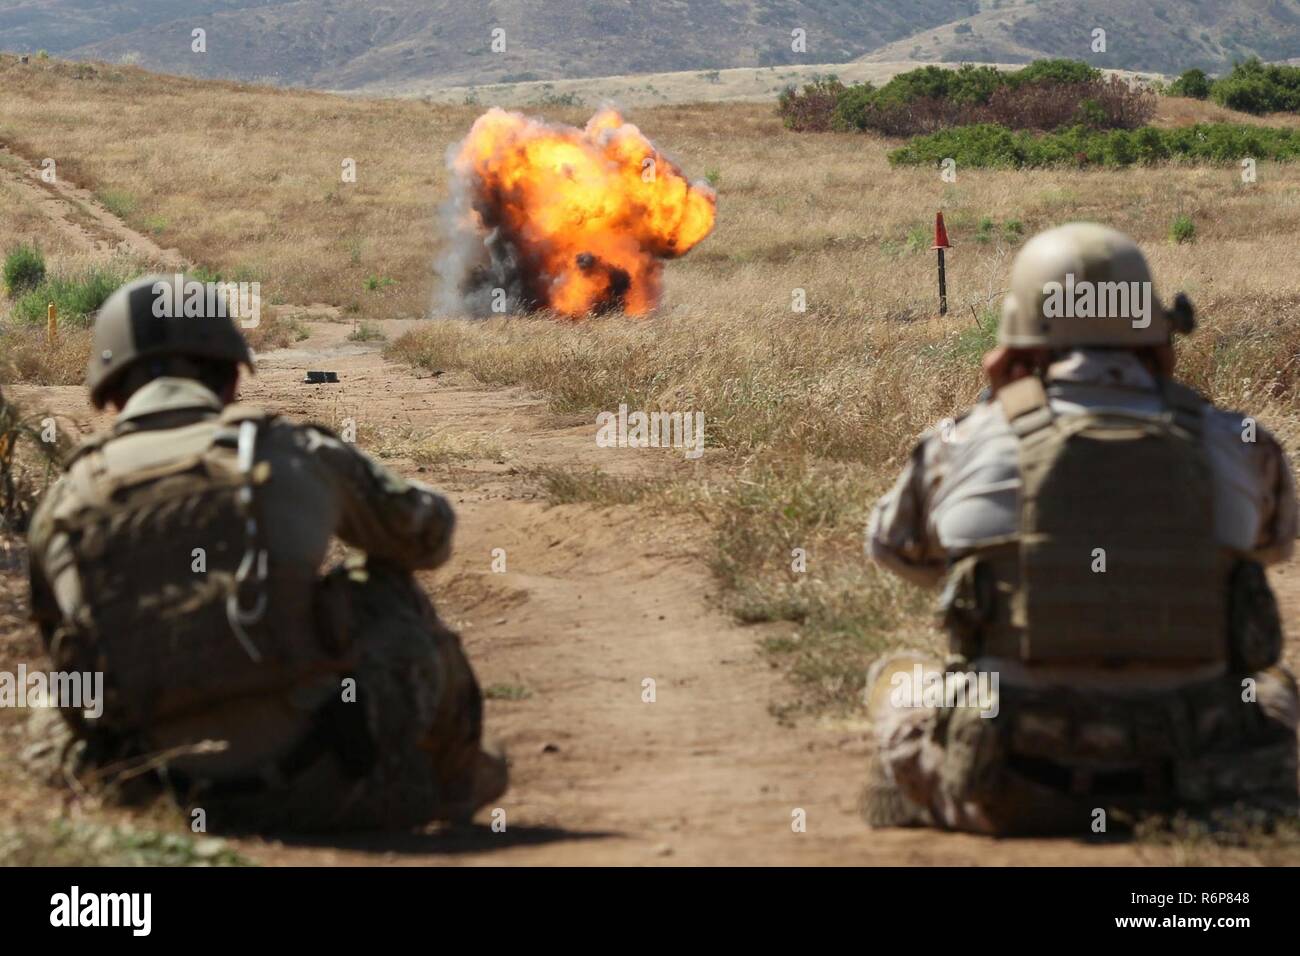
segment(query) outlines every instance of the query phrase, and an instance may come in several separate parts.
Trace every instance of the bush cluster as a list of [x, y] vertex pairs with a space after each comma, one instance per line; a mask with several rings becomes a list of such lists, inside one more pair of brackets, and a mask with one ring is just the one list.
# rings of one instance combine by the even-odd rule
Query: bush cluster
[[3, 280], [6, 294], [12, 297], [17, 297], [41, 284], [45, 279], [46, 267], [43, 255], [39, 248], [21, 242], [9, 251], [5, 257], [3, 265]]
[[817, 132], [831, 129], [835, 111], [840, 98], [848, 88], [835, 77], [819, 77], [804, 86], [801, 92], [791, 86], [782, 91], [778, 100], [778, 108], [786, 128], [799, 132]]
[[1235, 65], [1229, 74], [1214, 81], [1210, 86], [1209, 94], [1214, 101], [1225, 107], [1258, 115], [1275, 112], [1300, 112], [1300, 67], [1263, 63], [1256, 57]]
[[55, 275], [45, 277], [36, 285], [17, 297], [12, 312], [13, 319], [20, 323], [45, 323], [48, 304], [52, 302], [57, 306], [60, 325], [88, 327], [94, 315], [113, 292], [128, 278], [112, 269], [90, 268], [78, 274], [65, 276]]
[[1055, 132], [1038, 134], [989, 124], [954, 128], [915, 138], [888, 156], [892, 165], [938, 165], [948, 157], [964, 168], [1016, 168], [1062, 166], [1098, 166], [1121, 167], [1135, 164], [1152, 165], [1166, 162], [1235, 163], [1246, 157], [1262, 160], [1300, 160], [1300, 129], [1282, 129], [1221, 123], [1195, 125], [1172, 129], [1145, 127], [1135, 130], [1099, 130], [1079, 125]]
[[1096, 69], [1076, 60], [1039, 60], [1018, 71], [1005, 72], [986, 66], [965, 65], [955, 70], [930, 65], [900, 74], [879, 88], [867, 83], [846, 87], [837, 80], [813, 82], [800, 91], [788, 87], [781, 95], [778, 108], [788, 128], [801, 131], [872, 130], [888, 135], [908, 136], [930, 133], [955, 126], [991, 123], [1015, 129], [1056, 129], [1076, 124], [1102, 129], [1132, 129], [1148, 121], [1155, 111], [1155, 96], [1112, 77], [1109, 81]]

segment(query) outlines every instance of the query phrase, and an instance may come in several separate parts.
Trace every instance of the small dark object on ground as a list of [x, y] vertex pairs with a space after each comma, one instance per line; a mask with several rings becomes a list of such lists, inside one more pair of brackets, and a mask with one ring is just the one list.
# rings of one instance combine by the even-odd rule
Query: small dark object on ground
[[338, 383], [338, 376], [337, 372], [331, 371], [308, 371], [304, 380], [305, 384], [321, 384]]

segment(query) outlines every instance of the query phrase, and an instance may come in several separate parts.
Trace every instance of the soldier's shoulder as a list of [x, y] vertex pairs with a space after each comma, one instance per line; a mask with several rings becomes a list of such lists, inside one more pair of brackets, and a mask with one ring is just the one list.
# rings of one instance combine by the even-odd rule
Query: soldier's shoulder
[[73, 485], [67, 473], [61, 475], [45, 490], [30, 517], [27, 532], [27, 540], [30, 551], [34, 554], [40, 553], [53, 535], [55, 522], [58, 516], [76, 507]]
[[1268, 483], [1276, 481], [1278, 475], [1291, 472], [1288, 453], [1275, 435], [1250, 413], [1209, 405], [1205, 411], [1204, 439], [1214, 458], [1222, 462], [1235, 462], [1234, 467], [1246, 469]]
[[81, 438], [63, 455], [61, 463], [65, 473], [73, 467], [73, 465], [90, 453], [102, 448], [116, 436], [111, 430], [105, 430]]
[[272, 456], [277, 453], [309, 459], [318, 466], [336, 472], [342, 471], [351, 474], [368, 474], [383, 470], [361, 450], [348, 430], [339, 432], [328, 426], [314, 422], [293, 422], [279, 418], [271, 426], [268, 444]]
[[1217, 437], [1231, 437], [1245, 445], [1251, 445], [1281, 448], [1274, 435], [1252, 413], [1217, 406], [1207, 400], [1204, 413], [1207, 432]]
[[942, 419], [921, 437], [926, 440], [948, 444], [975, 441], [1006, 430], [1006, 420], [999, 403], [982, 394], [976, 403], [953, 415]]

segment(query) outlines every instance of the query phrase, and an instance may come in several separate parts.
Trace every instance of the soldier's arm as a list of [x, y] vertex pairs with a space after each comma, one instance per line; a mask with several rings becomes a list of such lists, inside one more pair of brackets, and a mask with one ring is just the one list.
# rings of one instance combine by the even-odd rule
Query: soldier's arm
[[891, 490], [877, 502], [869, 520], [866, 545], [867, 554], [889, 570], [914, 583], [931, 586], [941, 582], [946, 566], [946, 554], [932, 534], [927, 513], [927, 435], [914, 449], [906, 466]]
[[1287, 560], [1294, 552], [1297, 533], [1298, 515], [1295, 480], [1284, 450], [1271, 434], [1261, 429], [1257, 446], [1260, 456], [1259, 471], [1265, 493], [1264, 498], [1264, 512], [1256, 539], [1254, 557], [1263, 563], [1270, 564]]
[[366, 552], [369, 556], [389, 561], [407, 569], [434, 568], [445, 562], [450, 555], [455, 519], [453, 510], [446, 499], [421, 483], [404, 479], [385, 468], [353, 446], [320, 429], [309, 428], [302, 430], [306, 451], [324, 467], [336, 489], [341, 511], [337, 534], [345, 542]]
[[50, 521], [54, 501], [62, 492], [62, 484], [58, 483], [48, 491], [33, 516], [27, 533], [30, 613], [31, 619], [37, 624], [47, 649], [62, 618], [61, 612], [45, 567], [45, 555], [50, 543], [52, 529]]

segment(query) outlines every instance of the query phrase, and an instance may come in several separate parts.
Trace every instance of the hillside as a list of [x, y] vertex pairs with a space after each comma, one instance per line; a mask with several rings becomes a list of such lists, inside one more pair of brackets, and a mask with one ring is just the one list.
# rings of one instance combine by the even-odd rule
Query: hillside
[[[1083, 59], [1099, 67], [1178, 73], [1191, 67], [1223, 72], [1236, 60], [1255, 54], [1266, 60], [1283, 60], [1300, 56], [1300, 0], [1180, 0], [1176, 3], [1151, 4], [1141, 0], [981, 0], [981, 12], [880, 47], [862, 58], [874, 62], [902, 60], [1027, 62], [1036, 58], [1056, 56]], [[1091, 51], [1093, 29], [1106, 29], [1106, 52]]]
[[[212, 78], [248, 79], [332, 89], [361, 89], [421, 80], [444, 86], [619, 74], [848, 61], [892, 41], [972, 13], [973, 0], [918, 0], [902, 5], [887, 0], [666, 0], [652, 4], [621, 0], [395, 0], [126, 0], [108, 5], [95, 0], [0, 0], [0, 51], [22, 53], [43, 49], [68, 58], [134, 62], [151, 69]], [[191, 52], [191, 34], [196, 27], [206, 30], [207, 53]], [[791, 30], [806, 30], [807, 53], [791, 51]], [[505, 30], [505, 52], [490, 49], [495, 28]]]
[[[874, 62], [927, 61], [1021, 62], [1047, 55], [1085, 58], [1101, 67], [1175, 73], [1193, 65], [1220, 71], [1248, 54], [1280, 60], [1300, 56], [1300, 0], [1190, 0], [1154, 6], [1139, 0], [924, 0], [901, 4], [888, 0], [668, 0], [652, 4], [621, 0], [214, 0], [0, 0], [0, 51], [132, 63], [169, 73], [341, 90], [394, 92], [597, 77], [750, 68], [799, 68], [864, 59]], [[1107, 30], [1108, 52], [1091, 54], [1091, 34], [1096, 26]], [[791, 32], [806, 31], [806, 52], [792, 51]], [[206, 30], [206, 52], [191, 51], [195, 29]], [[493, 30], [504, 29], [505, 51], [493, 51]]]
[[[861, 60], [849, 63], [701, 71], [690, 71], [463, 86], [439, 86], [428, 80], [389, 85], [381, 91], [384, 95], [419, 98], [434, 103], [533, 109], [561, 106], [594, 106], [609, 102], [624, 108], [721, 102], [750, 102], [773, 103], [786, 86], [799, 87], [822, 76], [833, 75], [846, 84], [869, 82], [881, 86], [894, 76], [922, 65], [915, 61], [883, 62]], [[1169, 75], [1148, 72], [1112, 71], [1116, 75], [1142, 82], [1173, 80]], [[1007, 70], [1020, 69], [1020, 63], [986, 64]], [[956, 70], [960, 62], [936, 64]]]

